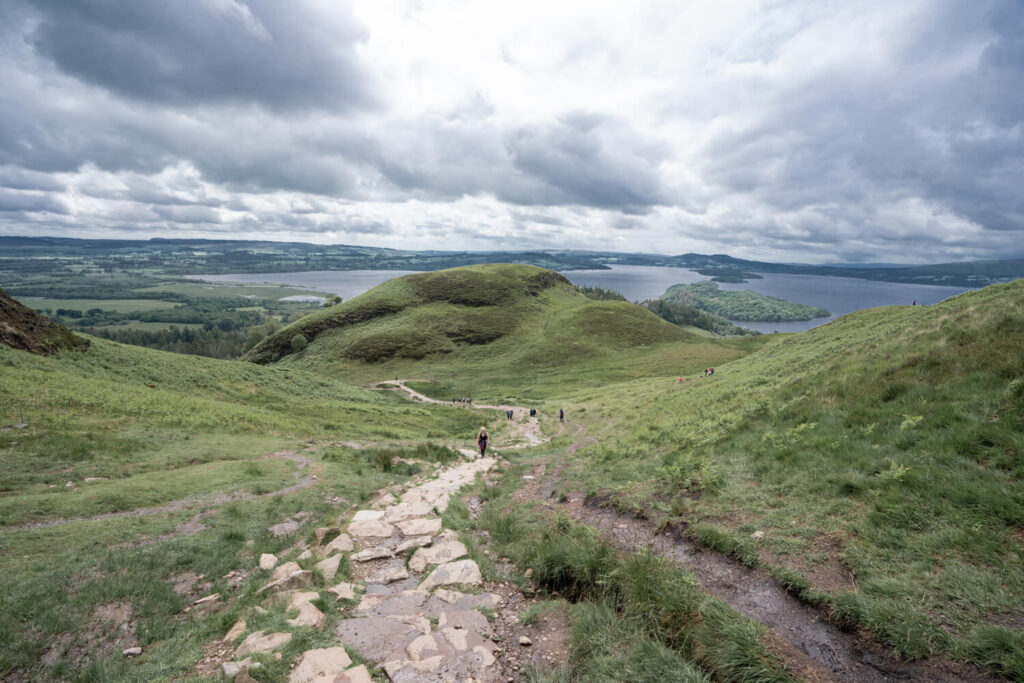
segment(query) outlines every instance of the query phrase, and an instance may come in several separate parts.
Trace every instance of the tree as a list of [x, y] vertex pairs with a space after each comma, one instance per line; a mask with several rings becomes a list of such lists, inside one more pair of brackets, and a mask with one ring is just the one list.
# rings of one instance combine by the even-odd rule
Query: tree
[[299, 352], [306, 348], [308, 341], [306, 337], [300, 333], [292, 337], [291, 342], [291, 347], [294, 352]]

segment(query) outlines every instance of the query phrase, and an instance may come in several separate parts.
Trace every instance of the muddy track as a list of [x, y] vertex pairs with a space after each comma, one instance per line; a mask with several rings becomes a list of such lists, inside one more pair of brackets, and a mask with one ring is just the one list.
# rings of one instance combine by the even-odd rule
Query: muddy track
[[[787, 592], [774, 578], [670, 533], [659, 533], [655, 523], [618, 512], [614, 509], [587, 504], [583, 495], [555, 500], [554, 493], [559, 486], [564, 464], [549, 469], [546, 462], [540, 462], [524, 485], [513, 497], [520, 502], [536, 501], [549, 509], [565, 512], [578, 521], [596, 529], [606, 541], [626, 552], [647, 548], [693, 573], [706, 592], [748, 617], [765, 625], [769, 632], [767, 644], [802, 680], [866, 682], [903, 681], [940, 682], [1001, 680], [970, 666], [937, 657], [911, 662], [900, 660], [865, 634], [844, 631], [829, 621], [827, 614], [820, 609], [809, 606]], [[573, 435], [573, 443], [566, 448], [566, 455], [573, 455], [577, 450], [598, 443], [597, 439], [584, 433], [583, 425], [578, 425]], [[435, 403], [448, 403], [429, 398], [400, 383], [386, 382], [378, 386], [403, 390], [417, 400]], [[495, 406], [475, 405], [480, 408], [525, 410], [517, 406]], [[567, 428], [562, 422], [556, 436], [562, 436]], [[539, 444], [550, 440], [540, 435], [538, 425]]]
[[[261, 459], [284, 459], [296, 463], [296, 469], [293, 473], [296, 482], [279, 490], [261, 494], [243, 493], [228, 494], [221, 492], [215, 492], [178, 499], [161, 505], [116, 512], [104, 513], [98, 515], [56, 519], [38, 522], [32, 522], [0, 528], [0, 532], [16, 530], [46, 528], [79, 521], [98, 521], [121, 518], [133, 518], [156, 514], [182, 512], [199, 508], [218, 508], [230, 503], [283, 495], [310, 488], [315, 482], [317, 478], [310, 461], [306, 456], [290, 451], [281, 451], [265, 456]], [[199, 516], [192, 520], [197, 523]]]

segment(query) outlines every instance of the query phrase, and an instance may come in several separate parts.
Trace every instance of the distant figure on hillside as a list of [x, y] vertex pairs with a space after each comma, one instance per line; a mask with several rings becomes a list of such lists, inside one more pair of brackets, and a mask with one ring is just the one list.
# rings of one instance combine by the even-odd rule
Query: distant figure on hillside
[[916, 306], [916, 301], [915, 299], [912, 303], [912, 306]]
[[470, 396], [471, 397], [467, 397], [467, 405], [472, 405], [472, 397]]
[[512, 411], [511, 409], [506, 411], [506, 415], [507, 419], [511, 420], [513, 416], [513, 409]]
[[709, 375], [712, 375], [713, 377], [714, 372], [714, 368], [712, 367], [713, 368], [709, 368]]
[[532, 418], [536, 417], [536, 409], [531, 407], [529, 415]]
[[560, 422], [564, 422], [564, 414], [565, 416], [564, 409], [559, 408], [559, 416]]
[[480, 431], [478, 435], [477, 443], [480, 449], [481, 458], [485, 455], [488, 443], [488, 435], [485, 427], [481, 427]]

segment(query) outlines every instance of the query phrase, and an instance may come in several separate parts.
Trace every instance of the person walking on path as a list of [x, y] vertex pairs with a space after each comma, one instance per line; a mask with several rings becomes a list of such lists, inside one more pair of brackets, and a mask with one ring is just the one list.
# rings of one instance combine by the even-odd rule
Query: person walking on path
[[485, 455], [488, 443], [488, 435], [485, 427], [481, 427], [478, 436], [477, 443], [480, 449], [481, 458]]
[[560, 422], [564, 422], [564, 409], [559, 408], [559, 416]]

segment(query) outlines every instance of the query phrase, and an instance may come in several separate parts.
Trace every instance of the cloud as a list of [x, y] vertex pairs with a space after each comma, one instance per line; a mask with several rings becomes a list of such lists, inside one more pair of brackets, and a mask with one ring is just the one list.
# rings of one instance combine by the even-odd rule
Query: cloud
[[312, 3], [295, 0], [283, 4], [274, 0], [211, 0], [180, 3], [155, 0], [108, 2], [101, 0], [56, 0], [35, 4], [37, 26], [28, 39], [38, 55], [50, 60], [64, 73], [122, 95], [148, 101], [189, 106], [199, 103], [255, 104], [277, 110], [314, 108], [346, 111], [373, 104], [372, 86], [357, 53], [357, 45], [366, 37], [366, 30], [340, 5], [329, 15], [318, 13]]
[[237, 236], [423, 248], [584, 248], [675, 253], [698, 251], [789, 261], [872, 260], [928, 261], [1020, 255], [1024, 227], [1024, 89], [1024, 7], [1009, 0], [928, 0], [755, 4], [641, 0], [631, 12], [582, 0], [483, 7], [450, 0], [393, 0], [355, 5], [317, 0], [198, 0], [186, 3], [116, 0], [11, 1], [0, 4], [0, 231], [17, 234]]

